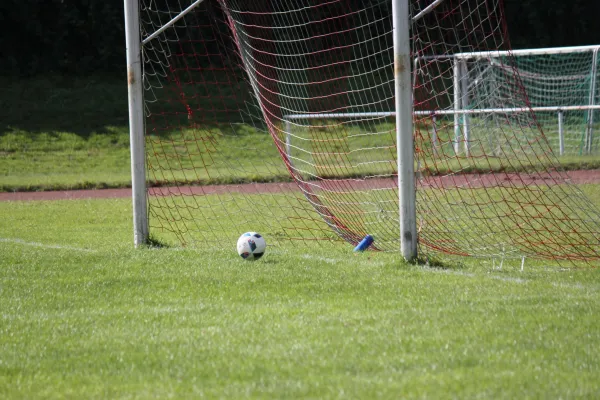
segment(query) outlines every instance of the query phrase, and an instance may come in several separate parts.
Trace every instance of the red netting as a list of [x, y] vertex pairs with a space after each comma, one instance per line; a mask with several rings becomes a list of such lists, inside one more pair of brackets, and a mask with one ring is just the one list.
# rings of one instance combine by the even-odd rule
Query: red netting
[[[399, 234], [391, 2], [346, 0], [324, 2], [305, 0], [289, 2], [228, 0], [206, 1], [144, 47], [149, 182], [154, 186], [149, 200], [152, 230], [173, 232], [182, 242], [221, 242], [233, 229], [258, 230], [282, 239], [335, 240], [339, 237], [354, 244], [367, 234], [375, 236], [377, 250], [399, 250]], [[411, 25], [414, 66], [414, 114], [417, 185], [417, 211], [420, 251], [479, 256], [531, 256], [554, 259], [598, 259], [598, 211], [577, 188], [570, 184], [531, 109], [524, 85], [512, 57], [485, 56], [478, 52], [509, 49], [500, 3], [490, 0], [447, 0]], [[182, 10], [161, 8], [155, 1], [142, 7], [143, 33], [150, 34]], [[243, 183], [287, 180], [296, 183], [262, 187]], [[432, 2], [412, 1], [413, 17]], [[227, 184], [215, 192], [207, 184]]]

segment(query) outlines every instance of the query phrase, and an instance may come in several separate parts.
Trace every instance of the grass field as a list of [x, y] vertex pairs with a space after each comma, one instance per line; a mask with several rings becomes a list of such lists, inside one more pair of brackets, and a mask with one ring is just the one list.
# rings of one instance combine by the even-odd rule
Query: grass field
[[[183, 249], [174, 238], [161, 237], [162, 248], [133, 249], [130, 199], [23, 202], [0, 202], [0, 399], [300, 398], [597, 398], [600, 343], [600, 273], [597, 268], [559, 267], [528, 259], [522, 271], [520, 261], [483, 259], [450, 259], [425, 265], [405, 264], [393, 253], [354, 254], [350, 245], [327, 241], [296, 247], [280, 238], [287, 222], [276, 216], [265, 222], [243, 213], [247, 206], [237, 196], [234, 201], [245, 221], [254, 221], [269, 243], [266, 256], [255, 263], [243, 261], [233, 249], [241, 230], [217, 214], [220, 250], [198, 243]], [[45, 77], [37, 80], [1, 82], [6, 88], [0, 96], [0, 191], [124, 187], [130, 183], [125, 80]], [[162, 162], [179, 162], [181, 173], [176, 179], [218, 183], [288, 179], [256, 165], [275, 161], [279, 157], [261, 132], [239, 125], [240, 132], [225, 141], [221, 161], [209, 151], [199, 151], [197, 160], [183, 160], [178, 155], [188, 145], [190, 132], [163, 134], [161, 139], [171, 143]], [[198, 160], [206, 161], [209, 154], [211, 162], [235, 162], [252, 172], [243, 175], [217, 170], [217, 176], [185, 176]], [[561, 159], [566, 168], [597, 168], [599, 157]], [[582, 189], [597, 202], [600, 185], [588, 185]], [[221, 204], [224, 199], [205, 195], [201, 201]], [[281, 211], [265, 200], [263, 209]], [[259, 147], [260, 152], [243, 152], [251, 145]], [[306, 215], [307, 224], [323, 223]]]
[[[126, 80], [113, 77], [68, 78], [48, 76], [26, 80], [0, 79], [4, 88], [0, 98], [0, 191], [26, 191], [130, 187], [130, 170]], [[198, 130], [169, 130], [148, 138], [149, 170], [155, 181], [170, 180], [190, 184], [285, 181], [289, 176], [272, 141], [262, 128], [256, 129], [232, 120], [232, 124]], [[308, 179], [314, 176], [357, 176], [390, 174], [389, 162], [394, 163], [393, 124], [384, 121], [371, 128], [383, 134], [365, 136], [358, 126], [346, 125], [340, 138], [340, 129], [292, 131], [299, 137], [292, 140], [292, 145], [303, 147], [302, 151], [292, 150], [296, 165]], [[494, 159], [476, 157], [470, 160], [460, 159], [426, 160], [431, 173], [506, 170], [513, 167]], [[560, 157], [560, 163], [567, 169], [600, 169], [600, 155], [570, 156]], [[446, 140], [445, 151], [450, 154], [449, 135], [453, 135], [453, 130], [448, 122], [440, 139]], [[317, 146], [325, 138], [330, 138], [326, 154]], [[309, 146], [307, 138], [318, 139]], [[324, 121], [311, 121], [318, 125]]]
[[0, 399], [110, 398], [341, 398], [596, 398], [600, 389], [598, 382], [600, 339], [600, 274], [598, 269], [561, 269], [528, 260], [522, 272], [519, 263], [505, 262], [501, 271], [488, 260], [467, 260], [433, 267], [404, 264], [394, 254], [376, 253], [354, 255], [348, 245], [296, 250], [284, 244], [269, 248], [266, 257], [255, 263], [240, 260], [233, 247], [223, 250], [170, 248], [134, 250], [131, 245], [131, 205], [129, 199], [0, 203], [0, 305]]

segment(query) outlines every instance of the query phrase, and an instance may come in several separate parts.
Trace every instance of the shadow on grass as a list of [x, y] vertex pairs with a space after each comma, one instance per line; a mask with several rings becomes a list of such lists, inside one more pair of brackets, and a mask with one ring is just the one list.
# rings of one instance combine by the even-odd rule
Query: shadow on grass
[[424, 267], [432, 269], [445, 270], [460, 270], [464, 269], [465, 265], [458, 260], [449, 260], [443, 259], [438, 256], [428, 256], [420, 255], [412, 264], [416, 266]]
[[127, 88], [125, 76], [68, 77], [57, 75], [21, 79], [4, 77], [0, 78], [3, 90], [0, 96], [0, 135], [15, 130], [27, 131], [33, 136], [39, 133], [52, 132], [71, 132], [86, 138], [92, 133], [102, 133], [107, 126], [120, 126], [128, 124]]
[[[0, 135], [17, 130], [28, 132], [33, 138], [37, 133], [60, 132], [72, 132], [86, 139], [93, 133], [101, 134], [106, 132], [106, 126], [128, 126], [128, 96], [126, 76], [122, 75], [95, 75], [87, 77], [74, 77], [55, 74], [25, 78], [0, 77], [0, 84], [3, 89], [0, 93]], [[244, 83], [240, 82], [230, 87], [209, 86], [215, 93], [207, 93], [203, 96], [190, 95], [188, 101], [190, 108], [198, 110], [210, 110], [211, 116], [220, 117], [229, 123], [240, 120], [239, 106], [250, 100], [249, 90], [244, 90]], [[159, 113], [162, 120], [167, 116], [174, 119], [168, 123], [174, 125], [187, 123], [187, 106], [180, 101], [173, 101], [173, 96], [178, 96], [180, 88], [172, 88], [167, 85], [161, 90], [152, 91], [151, 96], [163, 95], [170, 97], [164, 101], [150, 102], [150, 107], [160, 103], [161, 110], [149, 110]], [[182, 90], [195, 90], [195, 86], [191, 85]], [[207, 115], [203, 115], [203, 124]]]
[[144, 247], [144, 248], [151, 249], [164, 249], [171, 248], [172, 246], [165, 242], [159, 239], [152, 235], [151, 234]]

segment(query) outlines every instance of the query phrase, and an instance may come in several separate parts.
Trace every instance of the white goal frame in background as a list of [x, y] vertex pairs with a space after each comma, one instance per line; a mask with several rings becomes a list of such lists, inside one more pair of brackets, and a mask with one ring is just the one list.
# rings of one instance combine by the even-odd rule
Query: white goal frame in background
[[[455, 153], [469, 155], [470, 128], [469, 123], [469, 116], [483, 114], [507, 114], [533, 111], [535, 113], [555, 112], [557, 116], [557, 126], [559, 141], [558, 148], [552, 149], [560, 156], [565, 155], [564, 120], [564, 111], [588, 111], [584, 143], [584, 154], [591, 154], [594, 134], [594, 110], [600, 110], [600, 104], [595, 103], [595, 94], [598, 89], [598, 54], [600, 50], [600, 45], [552, 48], [524, 49], [509, 51], [492, 51], [465, 53], [443, 56], [430, 56], [418, 57], [413, 60], [413, 74], [417, 71], [420, 62], [430, 60], [441, 59], [452, 60], [453, 70], [454, 102], [450, 108], [443, 110], [417, 110], [412, 112], [414, 116], [431, 116], [434, 122], [438, 116], [454, 116], [454, 135], [453, 148]], [[542, 55], [573, 54], [586, 52], [592, 53], [592, 62], [590, 68], [590, 86], [588, 104], [573, 105], [539, 106], [533, 104], [529, 107], [487, 108], [469, 108], [468, 88], [470, 84], [468, 78], [467, 61], [487, 58], [491, 59], [509, 56], [517, 57]], [[294, 121], [316, 119], [337, 119], [346, 120], [366, 118], [387, 118], [396, 116], [395, 111], [383, 112], [341, 113], [322, 114], [314, 113], [284, 115], [286, 138], [286, 151], [293, 163], [293, 141], [292, 128]], [[434, 135], [432, 144], [435, 150], [439, 146]]]
[[[469, 116], [475, 114], [523, 112], [529, 109], [534, 112], [556, 112], [559, 138], [559, 147], [556, 153], [562, 156], [564, 152], [563, 111], [579, 110], [588, 112], [587, 124], [585, 134], [583, 153], [590, 154], [592, 150], [594, 115], [594, 110], [600, 110], [600, 105], [595, 103], [598, 84], [598, 56], [600, 45], [551, 48], [525, 49], [506, 51], [494, 51], [463, 53], [459, 53], [449, 56], [428, 56], [414, 59], [414, 69], [417, 69], [419, 61], [435, 59], [452, 59], [454, 76], [454, 109], [444, 112], [436, 111], [435, 113], [427, 111], [421, 112], [425, 115], [431, 114], [435, 115], [454, 114], [454, 126], [455, 134], [454, 149], [456, 153], [460, 152], [460, 142], [463, 142], [463, 151], [467, 156], [469, 152]], [[513, 108], [473, 109], [469, 107], [468, 88], [471, 83], [468, 78], [467, 61], [482, 59], [492, 59], [509, 56], [517, 58], [521, 57], [543, 55], [576, 54], [577, 53], [592, 53], [592, 59], [589, 73], [590, 79], [590, 86], [587, 104], [574, 105], [538, 106], [534, 104], [527, 108]], [[459, 123], [462, 116], [463, 124]]]

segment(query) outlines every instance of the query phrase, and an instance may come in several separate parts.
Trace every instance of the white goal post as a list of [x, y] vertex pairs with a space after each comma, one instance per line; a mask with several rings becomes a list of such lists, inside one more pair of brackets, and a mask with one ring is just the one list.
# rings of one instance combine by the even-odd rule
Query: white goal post
[[126, 44], [127, 68], [128, 100], [131, 160], [132, 188], [134, 244], [137, 247], [147, 243], [149, 238], [148, 215], [146, 194], [147, 195], [145, 158], [145, 123], [142, 69], [142, 55], [141, 48], [139, 2], [135, 0], [125, 0], [124, 5]]
[[[393, 36], [396, 110], [394, 115], [398, 115], [397, 132], [397, 152], [399, 199], [400, 241], [400, 252], [405, 259], [411, 261], [417, 257], [417, 239], [414, 172], [412, 114], [413, 108], [410, 66], [409, 0], [391, 0], [392, 6]], [[134, 242], [136, 247], [147, 243], [149, 238], [148, 219], [146, 203], [145, 163], [143, 91], [141, 51], [140, 46], [155, 38], [205, 0], [197, 0], [149, 36], [142, 40], [140, 36], [139, 15], [139, 0], [124, 0], [125, 8], [125, 20], [128, 79], [131, 151], [132, 186], [134, 229]], [[430, 11], [425, 9], [423, 14]], [[441, 0], [435, 1], [440, 4]]]

